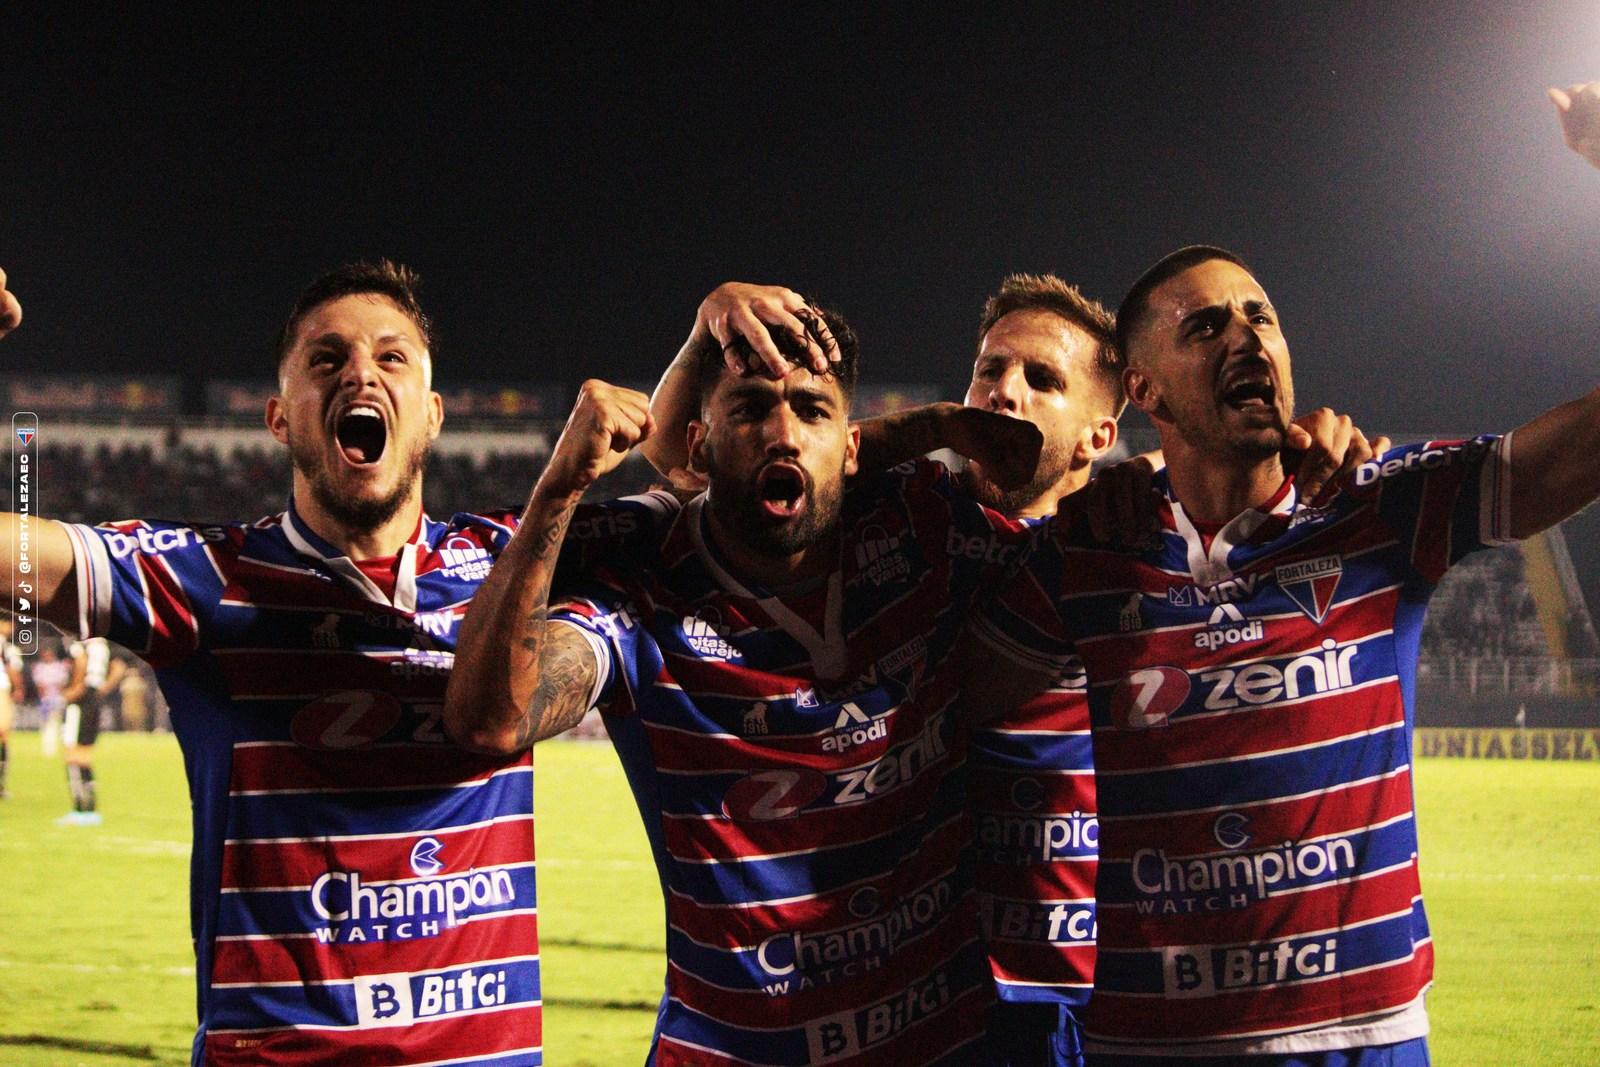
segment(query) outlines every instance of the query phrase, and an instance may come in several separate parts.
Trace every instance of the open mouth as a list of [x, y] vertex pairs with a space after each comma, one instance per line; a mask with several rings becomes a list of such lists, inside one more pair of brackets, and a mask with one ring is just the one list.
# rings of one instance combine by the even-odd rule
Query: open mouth
[[757, 487], [759, 501], [765, 513], [772, 517], [785, 519], [797, 516], [805, 494], [805, 484], [803, 475], [797, 468], [780, 464], [767, 467], [760, 474]]
[[385, 423], [378, 409], [367, 405], [355, 405], [339, 416], [335, 426], [335, 437], [344, 458], [353, 465], [360, 466], [376, 463], [382, 456], [386, 445], [387, 433]]
[[1271, 381], [1264, 377], [1235, 382], [1222, 392], [1222, 400], [1225, 405], [1240, 411], [1252, 411], [1271, 410], [1275, 402], [1276, 391]]

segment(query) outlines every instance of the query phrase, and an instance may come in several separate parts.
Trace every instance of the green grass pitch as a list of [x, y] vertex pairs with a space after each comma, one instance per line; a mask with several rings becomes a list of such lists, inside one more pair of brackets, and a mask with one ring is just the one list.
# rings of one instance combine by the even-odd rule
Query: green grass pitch
[[[193, 1024], [192, 959], [187, 923], [188, 806], [180, 756], [170, 736], [104, 735], [96, 759], [105, 823], [98, 828], [57, 827], [53, 820], [66, 809], [66, 786], [61, 766], [40, 756], [37, 734], [12, 737], [11, 798], [0, 802], [0, 1064], [15, 1067], [186, 1065]], [[1600, 764], [1423, 761], [1417, 771], [1424, 882], [1437, 949], [1437, 982], [1430, 998], [1434, 1061], [1444, 1066], [1600, 1064]], [[660, 904], [637, 816], [616, 759], [604, 745], [556, 742], [538, 750], [536, 780], [547, 1060], [562, 1067], [614, 1067], [641, 1063], [663, 975]]]

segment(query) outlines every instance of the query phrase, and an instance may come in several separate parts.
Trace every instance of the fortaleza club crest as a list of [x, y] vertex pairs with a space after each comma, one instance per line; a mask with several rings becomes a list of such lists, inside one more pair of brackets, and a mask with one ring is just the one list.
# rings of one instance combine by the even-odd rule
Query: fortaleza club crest
[[18, 439], [22, 446], [26, 447], [31, 443], [35, 436], [36, 430], [32, 428], [17, 427], [15, 431]]
[[1322, 623], [1333, 601], [1342, 571], [1342, 557], [1337, 554], [1276, 566], [1275, 579], [1280, 588], [1313, 622]]

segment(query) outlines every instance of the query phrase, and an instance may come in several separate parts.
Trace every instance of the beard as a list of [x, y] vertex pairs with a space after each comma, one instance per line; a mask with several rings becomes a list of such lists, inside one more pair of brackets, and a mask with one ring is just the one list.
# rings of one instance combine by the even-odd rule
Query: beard
[[786, 558], [803, 551], [836, 530], [842, 506], [843, 470], [827, 484], [819, 487], [809, 472], [802, 471], [805, 507], [795, 518], [785, 522], [773, 522], [763, 514], [755, 478], [740, 482], [718, 470], [713, 453], [708, 447], [705, 456], [710, 486], [707, 495], [707, 505], [723, 527], [733, 533], [745, 547], [760, 555], [778, 559]]
[[399, 478], [391, 491], [377, 498], [353, 498], [340, 492], [316, 445], [299, 442], [292, 436], [289, 441], [290, 455], [294, 468], [306, 477], [317, 504], [333, 519], [353, 532], [368, 533], [377, 529], [394, 517], [415, 491], [430, 452], [431, 442], [425, 437], [419, 441], [405, 461]]
[[984, 478], [980, 478], [970, 463], [959, 472], [958, 483], [967, 493], [983, 505], [1008, 517], [1037, 501], [1059, 483], [1070, 468], [1072, 452], [1063, 442], [1048, 441], [1042, 446], [1033, 477], [1025, 485], [1012, 489], [1003, 489]]

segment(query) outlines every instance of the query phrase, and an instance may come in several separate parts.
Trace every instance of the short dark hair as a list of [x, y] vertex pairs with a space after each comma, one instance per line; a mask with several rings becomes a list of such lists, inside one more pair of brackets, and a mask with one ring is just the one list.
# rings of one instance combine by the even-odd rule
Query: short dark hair
[[1126, 358], [1131, 354], [1130, 343], [1135, 330], [1140, 326], [1148, 311], [1150, 298], [1154, 290], [1167, 280], [1199, 264], [1213, 260], [1221, 260], [1232, 263], [1253, 274], [1251, 268], [1236, 254], [1216, 246], [1197, 244], [1181, 248], [1162, 257], [1136, 280], [1117, 308], [1115, 332], [1116, 342]]
[[1088, 335], [1095, 343], [1094, 378], [1111, 402], [1110, 415], [1118, 417], [1127, 402], [1121, 377], [1125, 363], [1116, 339], [1114, 316], [1102, 304], [1083, 295], [1079, 289], [1053, 274], [1014, 273], [1005, 278], [999, 290], [986, 301], [979, 328], [979, 345], [1002, 317], [1015, 311], [1040, 310], [1056, 314]]
[[421, 308], [416, 293], [422, 281], [417, 272], [405, 265], [381, 257], [377, 262], [359, 260], [345, 264], [324, 273], [311, 282], [296, 300], [280, 332], [276, 350], [276, 367], [281, 368], [282, 362], [293, 343], [299, 326], [305, 317], [322, 304], [348, 295], [373, 294], [388, 298], [411, 319], [421, 335], [422, 342], [431, 351], [433, 344], [431, 321]]
[[[832, 365], [828, 377], [837, 382], [847, 402], [852, 398], [858, 375], [859, 347], [857, 335], [839, 312], [813, 305], [816, 315], [801, 316], [809, 335], [821, 344], [824, 328], [831, 335], [839, 357]], [[700, 400], [702, 404], [713, 390], [726, 365], [723, 350], [714, 337], [708, 337], [695, 351]], [[792, 362], [801, 363], [805, 347], [800, 339], [786, 330], [768, 325], [769, 334], [781, 353]], [[755, 358], [753, 348], [740, 336], [731, 347], [748, 360]]]

